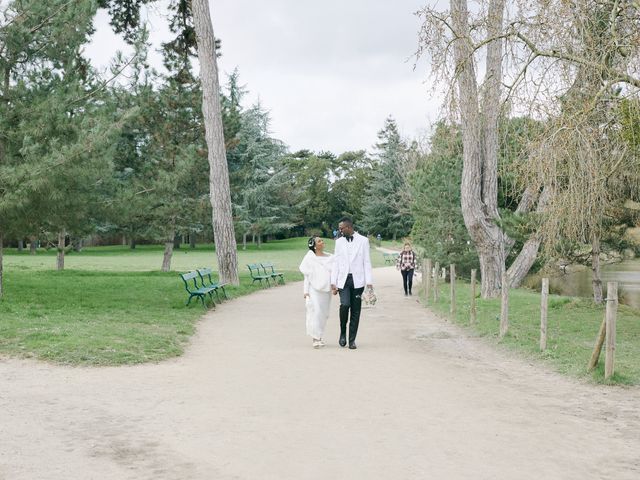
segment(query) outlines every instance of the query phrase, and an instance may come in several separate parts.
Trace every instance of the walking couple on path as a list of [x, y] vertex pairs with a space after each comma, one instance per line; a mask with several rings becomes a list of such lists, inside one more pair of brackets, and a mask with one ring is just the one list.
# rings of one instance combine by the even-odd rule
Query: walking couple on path
[[339, 222], [340, 237], [336, 240], [334, 256], [324, 252], [324, 241], [318, 236], [311, 237], [308, 242], [309, 250], [299, 267], [304, 276], [304, 297], [306, 301], [306, 320], [307, 334], [313, 338], [313, 348], [322, 348], [325, 344], [323, 338], [328, 317], [332, 295], [339, 295], [340, 305], [339, 309], [340, 327], [339, 345], [344, 348], [347, 344], [347, 325], [349, 349], [357, 349], [356, 340], [361, 310], [362, 296], [366, 287], [372, 291], [373, 287], [369, 240], [365, 237], [354, 231], [353, 222], [350, 218], [344, 217]]

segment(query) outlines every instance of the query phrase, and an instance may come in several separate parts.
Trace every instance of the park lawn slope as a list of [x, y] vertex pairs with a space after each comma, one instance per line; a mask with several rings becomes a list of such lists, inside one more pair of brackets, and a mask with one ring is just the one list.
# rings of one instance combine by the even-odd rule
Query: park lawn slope
[[[187, 296], [182, 281], [176, 273], [147, 272], [91, 272], [79, 270], [51, 271], [27, 271], [9, 271], [5, 273], [5, 297], [0, 304], [0, 354], [25, 358], [35, 358], [60, 364], [105, 366], [154, 362], [181, 355], [194, 332], [196, 323], [205, 311], [199, 302], [192, 301], [190, 307], [184, 307]], [[260, 287], [251, 285], [250, 276], [242, 274], [240, 287], [227, 287], [227, 293], [231, 299], [253, 292]], [[287, 281], [301, 280], [301, 274], [294, 272], [286, 272]]]
[[[92, 247], [66, 255], [67, 270], [55, 272], [55, 250], [39, 250], [37, 256], [7, 248], [5, 259], [5, 295], [0, 304], [0, 355], [34, 358], [68, 365], [117, 365], [155, 362], [181, 355], [195, 330], [195, 325], [205, 311], [195, 299], [189, 308], [184, 306], [187, 296], [183, 284], [177, 273], [207, 266], [217, 270], [216, 255], [211, 245], [200, 245], [195, 249], [184, 247], [174, 252], [172, 263], [173, 272], [165, 273], [153, 271], [161, 266], [163, 247], [155, 245], [144, 245], [132, 250], [125, 246]], [[226, 287], [229, 297], [234, 298], [250, 293], [261, 287], [257, 284], [253, 285], [246, 264], [273, 261], [278, 271], [285, 272], [286, 282], [303, 280], [297, 266], [308, 250], [306, 237], [269, 242], [238, 251], [238, 266], [241, 282], [240, 287]], [[381, 252], [371, 251], [373, 266], [384, 266], [384, 260]], [[333, 250], [334, 242], [328, 239], [328, 250]]]
[[[604, 347], [597, 368], [591, 373], [587, 372], [587, 367], [604, 314], [604, 306], [598, 306], [588, 299], [550, 295], [548, 306], [548, 334], [547, 351], [539, 352], [540, 324], [540, 294], [523, 288], [510, 291], [509, 304], [509, 331], [503, 339], [499, 340], [500, 299], [477, 299], [477, 324], [469, 327], [470, 297], [470, 284], [458, 280], [456, 284], [456, 313], [455, 322], [473, 330], [478, 334], [525, 356], [548, 363], [559, 372], [581, 378], [587, 378], [599, 383], [604, 383]], [[614, 377], [605, 383], [635, 385], [640, 384], [640, 311], [620, 304], [617, 317], [617, 339]], [[440, 284], [440, 300], [434, 305], [431, 295], [429, 306], [445, 318], [449, 318], [450, 284]]]

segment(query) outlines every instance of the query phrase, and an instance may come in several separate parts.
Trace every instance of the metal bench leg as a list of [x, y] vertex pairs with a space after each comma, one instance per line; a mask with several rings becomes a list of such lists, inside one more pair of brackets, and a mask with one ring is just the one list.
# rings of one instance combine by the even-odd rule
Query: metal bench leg
[[[213, 308], [215, 309], [216, 305], [215, 300], [214, 302], [213, 296], [211, 292], [208, 292], [209, 298], [210, 296], [211, 303]], [[217, 296], [217, 291], [216, 294]]]

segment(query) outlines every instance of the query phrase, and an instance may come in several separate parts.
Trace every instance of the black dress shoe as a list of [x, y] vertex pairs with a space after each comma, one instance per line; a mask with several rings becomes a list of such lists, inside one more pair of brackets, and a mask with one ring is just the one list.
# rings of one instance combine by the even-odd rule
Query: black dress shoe
[[347, 342], [346, 340], [346, 336], [342, 335], [341, 335], [339, 339], [339, 344], [341, 347], [345, 347]]
[[357, 345], [355, 343], [351, 343], [348, 348], [351, 349], [357, 349]]

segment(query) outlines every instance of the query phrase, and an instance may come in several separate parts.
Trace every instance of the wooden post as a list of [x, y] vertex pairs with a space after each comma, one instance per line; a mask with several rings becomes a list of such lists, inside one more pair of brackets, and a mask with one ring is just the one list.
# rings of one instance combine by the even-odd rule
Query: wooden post
[[606, 317], [606, 341], [605, 364], [605, 379], [610, 378], [614, 373], [615, 350], [616, 342], [616, 320], [618, 301], [618, 282], [607, 282]]
[[588, 366], [589, 371], [593, 370], [596, 366], [598, 362], [605, 339], [606, 335], [606, 316], [602, 321], [596, 341]]
[[549, 278], [542, 278], [541, 297], [540, 332], [540, 350], [545, 351], [547, 347], [547, 335], [548, 313]]
[[476, 269], [471, 269], [471, 293], [470, 316], [470, 324], [475, 324], [477, 320], [476, 303]]
[[438, 296], [439, 292], [438, 287], [438, 279], [440, 272], [440, 266], [439, 262], [436, 261], [435, 266], [435, 271], [433, 285], [433, 296], [434, 302], [435, 304], [438, 300]]
[[455, 318], [456, 310], [456, 298], [455, 291], [456, 281], [455, 264], [451, 264], [450, 267], [450, 314], [452, 318]]
[[506, 271], [503, 271], [502, 275], [501, 284], [501, 305], [500, 328], [500, 338], [504, 337], [508, 330], [508, 283], [507, 278]]
[[423, 280], [425, 292], [425, 303], [427, 304], [429, 303], [429, 299], [431, 292], [431, 285], [432, 265], [432, 261], [429, 257], [425, 262], [426, 266], [425, 264], [423, 271]]

